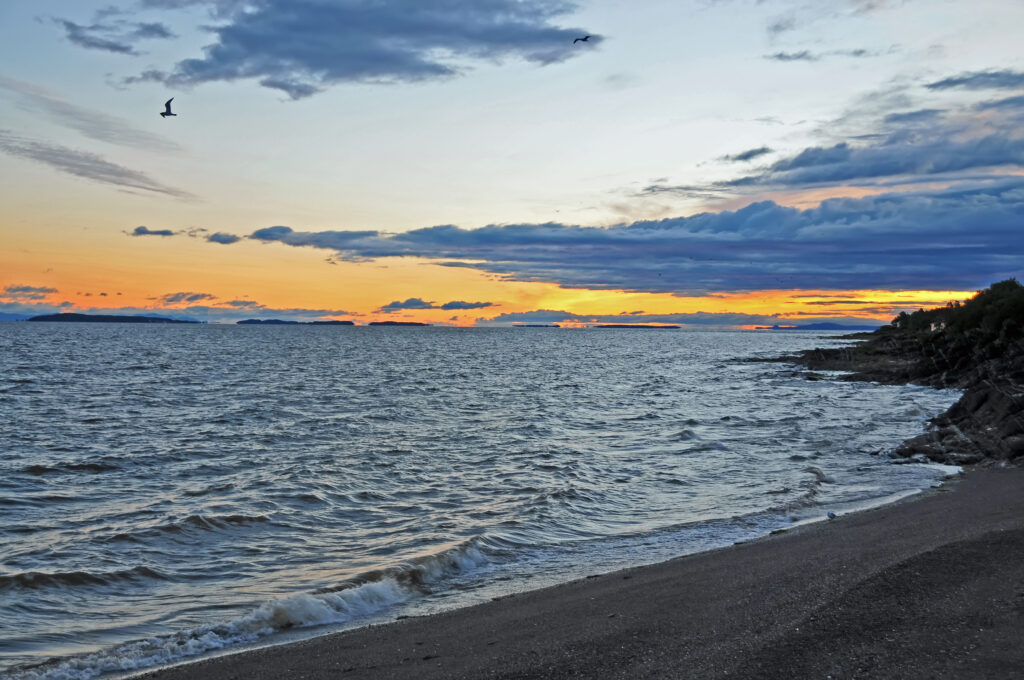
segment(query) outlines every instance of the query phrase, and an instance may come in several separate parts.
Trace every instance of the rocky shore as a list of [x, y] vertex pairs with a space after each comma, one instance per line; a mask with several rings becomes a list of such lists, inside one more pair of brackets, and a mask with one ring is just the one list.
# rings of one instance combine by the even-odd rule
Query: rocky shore
[[851, 371], [841, 379], [871, 381], [887, 384], [911, 384], [963, 390], [963, 396], [944, 414], [932, 419], [929, 431], [898, 446], [895, 455], [958, 465], [991, 464], [1018, 464], [1024, 461], [1024, 288], [1013, 279], [995, 284], [965, 303], [898, 316], [892, 324], [870, 333], [848, 336], [859, 341], [850, 347], [810, 350], [778, 360], [799, 364], [813, 371], [830, 370]]

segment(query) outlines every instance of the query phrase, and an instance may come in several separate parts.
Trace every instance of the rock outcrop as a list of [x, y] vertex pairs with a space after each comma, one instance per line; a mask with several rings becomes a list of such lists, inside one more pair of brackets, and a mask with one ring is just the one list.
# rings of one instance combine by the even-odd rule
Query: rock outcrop
[[1024, 463], [1024, 287], [1012, 279], [994, 285], [965, 303], [897, 317], [892, 324], [871, 333], [851, 337], [862, 341], [849, 347], [809, 350], [797, 356], [780, 358], [816, 370], [838, 370], [851, 371], [842, 379], [872, 381], [887, 384], [915, 384], [964, 390], [961, 398], [944, 414], [932, 419], [928, 432], [903, 443], [896, 450], [896, 455], [959, 465]]

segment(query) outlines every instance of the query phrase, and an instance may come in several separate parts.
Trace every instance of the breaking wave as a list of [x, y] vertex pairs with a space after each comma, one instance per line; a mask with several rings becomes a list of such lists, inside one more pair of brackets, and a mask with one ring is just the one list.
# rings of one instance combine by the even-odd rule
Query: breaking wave
[[[440, 552], [420, 557], [388, 569], [366, 572], [336, 587], [268, 601], [243, 616], [226, 622], [204, 625], [174, 633], [126, 643], [98, 652], [13, 670], [10, 680], [88, 680], [104, 673], [132, 671], [170, 664], [240, 644], [251, 644], [269, 636], [289, 630], [345, 623], [378, 614], [418, 596], [435, 584], [473, 571], [489, 562], [480, 540], [472, 540]], [[74, 575], [49, 575], [58, 576], [80, 578]]]

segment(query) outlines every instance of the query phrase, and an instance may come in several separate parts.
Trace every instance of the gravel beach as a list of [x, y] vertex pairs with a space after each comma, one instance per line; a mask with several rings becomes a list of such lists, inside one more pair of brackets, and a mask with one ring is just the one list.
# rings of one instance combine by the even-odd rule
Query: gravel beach
[[450, 678], [1007, 678], [1020, 674], [1024, 662], [1024, 469], [976, 469], [940, 488], [894, 504], [796, 528], [751, 542], [632, 570], [605, 574], [468, 608], [193, 663], [146, 674], [151, 680], [205, 679]]

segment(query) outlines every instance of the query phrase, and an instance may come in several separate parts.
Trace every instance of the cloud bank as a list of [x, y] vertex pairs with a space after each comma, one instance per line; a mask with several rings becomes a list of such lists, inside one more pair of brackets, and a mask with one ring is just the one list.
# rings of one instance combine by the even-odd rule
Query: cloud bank
[[150, 70], [128, 81], [157, 80], [176, 87], [214, 81], [257, 80], [262, 86], [282, 91], [294, 100], [308, 97], [332, 85], [349, 82], [413, 82], [448, 78], [466, 71], [470, 63], [519, 59], [543, 65], [561, 62], [592, 49], [602, 38], [595, 34], [583, 50], [573, 46], [573, 39], [587, 32], [580, 28], [555, 26], [554, 21], [574, 10], [576, 4], [567, 0], [489, 0], [478, 2], [459, 2], [452, 0], [256, 0], [244, 3], [227, 0], [165, 1], [143, 3], [152, 8], [175, 9], [191, 5], [206, 5], [219, 21], [209, 28], [216, 41], [205, 48], [203, 56], [179, 61], [170, 71]]
[[1009, 276], [1020, 276], [1024, 265], [1024, 178], [1011, 177], [1001, 183], [931, 192], [893, 193], [861, 198], [832, 198], [804, 211], [768, 201], [755, 202], [742, 209], [599, 228], [554, 223], [493, 225], [471, 230], [445, 225], [392, 234], [369, 231], [300, 232], [283, 225], [254, 231], [249, 238], [284, 245], [332, 250], [343, 258], [366, 260], [387, 257], [415, 257], [431, 259], [443, 265], [473, 268], [520, 281], [551, 281], [570, 287], [692, 294], [777, 288], [842, 289], [873, 287], [944, 290], [978, 288]]

